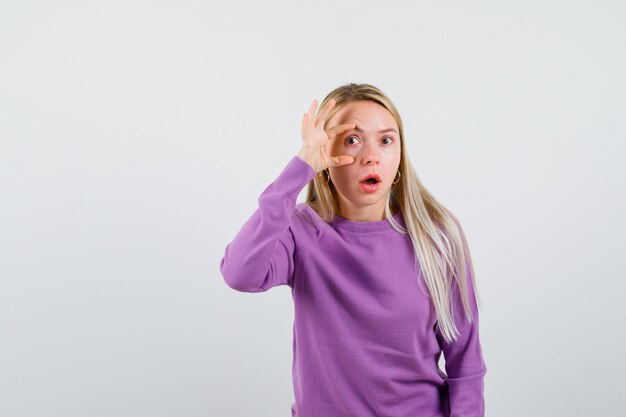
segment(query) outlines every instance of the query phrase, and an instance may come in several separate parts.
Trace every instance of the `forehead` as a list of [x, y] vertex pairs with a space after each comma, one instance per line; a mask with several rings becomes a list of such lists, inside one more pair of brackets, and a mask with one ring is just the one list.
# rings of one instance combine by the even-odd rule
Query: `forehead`
[[394, 117], [386, 108], [379, 104], [372, 101], [352, 101], [343, 105], [328, 122], [329, 126], [346, 123], [356, 123], [359, 128], [363, 130], [379, 130], [387, 128], [393, 128], [397, 130], [398, 127]]

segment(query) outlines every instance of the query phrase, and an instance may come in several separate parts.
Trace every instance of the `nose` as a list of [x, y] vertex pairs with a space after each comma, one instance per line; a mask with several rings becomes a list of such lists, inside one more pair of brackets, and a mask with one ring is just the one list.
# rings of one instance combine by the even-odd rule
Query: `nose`
[[379, 151], [377, 147], [374, 143], [370, 142], [371, 143], [366, 143], [362, 150], [363, 153], [362, 158], [362, 164], [367, 165], [375, 165], [379, 164], [380, 158]]

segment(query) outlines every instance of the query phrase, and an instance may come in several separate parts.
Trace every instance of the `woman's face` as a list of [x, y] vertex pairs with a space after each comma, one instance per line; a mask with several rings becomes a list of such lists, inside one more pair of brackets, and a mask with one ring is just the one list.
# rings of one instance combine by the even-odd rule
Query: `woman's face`
[[[391, 187], [400, 163], [401, 147], [398, 125], [390, 112], [380, 104], [370, 101], [359, 100], [345, 103], [327, 123], [327, 128], [346, 123], [356, 123], [355, 128], [337, 136], [331, 143], [331, 155], [347, 154], [355, 158], [353, 163], [339, 167], [329, 167], [330, 176], [339, 196], [339, 215], [350, 220], [361, 221], [374, 221], [383, 219], [387, 193]], [[379, 183], [372, 185], [363, 179], [372, 174], [378, 176]]]

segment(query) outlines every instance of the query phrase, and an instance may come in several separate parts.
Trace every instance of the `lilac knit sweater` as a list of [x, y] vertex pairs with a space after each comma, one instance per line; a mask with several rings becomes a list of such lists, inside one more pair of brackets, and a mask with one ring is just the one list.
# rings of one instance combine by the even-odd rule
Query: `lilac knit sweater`
[[[294, 156], [275, 181], [266, 188], [258, 199], [259, 206], [225, 250], [220, 266], [225, 282], [233, 289], [244, 292], [262, 292], [279, 285], [288, 285], [292, 290], [294, 305], [293, 350], [293, 381], [295, 400], [291, 407], [292, 417], [484, 417], [483, 379], [487, 371], [479, 340], [478, 311], [470, 276], [467, 280], [474, 317], [474, 324], [467, 323], [456, 287], [454, 292], [456, 325], [461, 334], [455, 342], [447, 343], [435, 327], [436, 315], [414, 254], [409, 236], [400, 234], [386, 221], [356, 222], [337, 216], [332, 224], [326, 224], [306, 203], [295, 204], [299, 193], [316, 174], [300, 157]], [[442, 351], [446, 360], [445, 373], [438, 368], [438, 361]], [[394, 216], [404, 226], [403, 216], [399, 213]]]

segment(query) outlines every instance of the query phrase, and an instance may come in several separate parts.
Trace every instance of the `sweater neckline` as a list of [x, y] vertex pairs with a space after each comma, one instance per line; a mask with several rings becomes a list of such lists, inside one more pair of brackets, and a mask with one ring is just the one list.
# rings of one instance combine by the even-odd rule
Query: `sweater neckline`
[[[335, 228], [355, 232], [369, 232], [374, 231], [395, 230], [391, 224], [386, 218], [378, 221], [358, 221], [350, 220], [336, 214], [332, 223]], [[398, 211], [393, 217], [397, 222], [404, 226], [404, 224], [401, 211]]]

